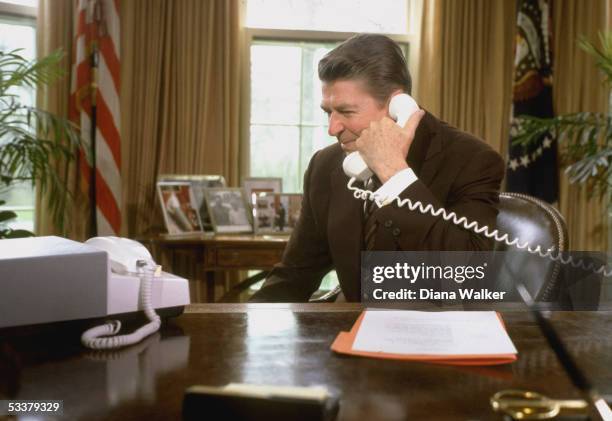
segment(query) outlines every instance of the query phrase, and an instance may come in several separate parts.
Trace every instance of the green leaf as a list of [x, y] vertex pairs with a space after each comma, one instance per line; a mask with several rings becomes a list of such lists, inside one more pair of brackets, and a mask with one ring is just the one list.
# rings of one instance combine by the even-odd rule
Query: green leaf
[[17, 218], [17, 214], [15, 212], [7, 210], [0, 210], [0, 223], [4, 223], [9, 220]]
[[17, 229], [19, 230], [11, 230], [5, 237], [5, 238], [9, 239], [20, 238], [33, 237], [36, 235], [35, 234], [29, 231], [25, 230]]

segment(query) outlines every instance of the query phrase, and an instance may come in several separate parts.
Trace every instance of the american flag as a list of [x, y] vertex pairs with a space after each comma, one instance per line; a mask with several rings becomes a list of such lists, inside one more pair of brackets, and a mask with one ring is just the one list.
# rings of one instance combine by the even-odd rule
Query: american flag
[[73, 68], [71, 84], [70, 117], [80, 128], [82, 137], [90, 146], [91, 156], [89, 162], [85, 159], [85, 153], [81, 150], [80, 163], [83, 184], [89, 192], [93, 235], [119, 235], [121, 227], [121, 168], [119, 96], [120, 88], [120, 70], [119, 51], [120, 41], [119, 0], [75, 0], [75, 38], [73, 54]]

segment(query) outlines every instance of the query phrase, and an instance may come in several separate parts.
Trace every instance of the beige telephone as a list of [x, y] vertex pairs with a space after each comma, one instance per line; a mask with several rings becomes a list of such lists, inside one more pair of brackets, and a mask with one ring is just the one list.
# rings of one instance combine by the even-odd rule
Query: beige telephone
[[84, 346], [94, 349], [113, 349], [137, 343], [158, 330], [162, 321], [153, 308], [151, 296], [153, 277], [160, 272], [161, 267], [157, 266], [148, 250], [141, 244], [133, 240], [116, 237], [96, 237], [86, 240], [86, 244], [107, 252], [109, 256], [111, 270], [115, 273], [126, 275], [134, 275], [140, 277], [140, 299], [146, 314], [150, 322], [129, 335], [112, 336], [118, 333], [121, 328], [121, 322], [117, 321], [108, 322], [104, 325], [92, 328], [82, 334], [81, 341]]

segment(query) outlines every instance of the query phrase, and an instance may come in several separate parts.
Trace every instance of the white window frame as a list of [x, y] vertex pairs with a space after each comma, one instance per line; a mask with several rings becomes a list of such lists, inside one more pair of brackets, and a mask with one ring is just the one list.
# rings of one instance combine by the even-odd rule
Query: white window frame
[[0, 0], [0, 15], [10, 15], [13, 17], [21, 18], [19, 17], [26, 18], [36, 20], [37, 16], [37, 8], [21, 5], [10, 3], [4, 2]]
[[[250, 50], [254, 40], [265, 40], [299, 42], [303, 41], [322, 42], [341, 42], [358, 33], [355, 32], [345, 32], [275, 29], [245, 27], [245, 51], [243, 57], [243, 62], [241, 78], [241, 89], [244, 94], [240, 112], [241, 114], [240, 131], [243, 135], [241, 139], [241, 154], [240, 171], [245, 176], [250, 175], [250, 117], [251, 101], [250, 70]], [[423, 6], [423, 0], [406, 0], [408, 4], [407, 11], [408, 15], [407, 19], [408, 25], [411, 30], [409, 34], [384, 34], [398, 43], [407, 44], [408, 48], [408, 66], [412, 81], [413, 91], [418, 82], [418, 62], [420, 46], [420, 31]]]

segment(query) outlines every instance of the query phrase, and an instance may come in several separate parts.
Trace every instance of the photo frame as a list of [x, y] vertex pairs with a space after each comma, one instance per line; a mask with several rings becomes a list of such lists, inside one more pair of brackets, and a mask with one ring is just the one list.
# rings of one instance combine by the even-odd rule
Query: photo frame
[[206, 203], [205, 194], [205, 190], [209, 188], [222, 188], [227, 186], [225, 178], [221, 175], [191, 175], [169, 174], [163, 174], [158, 176], [158, 181], [188, 181], [192, 186], [192, 190], [202, 225], [203, 231], [212, 232], [213, 228]]
[[215, 233], [251, 233], [253, 230], [247, 204], [245, 200], [243, 189], [226, 187], [224, 188], [206, 188], [205, 193], [208, 210]]
[[156, 185], [166, 228], [169, 234], [173, 235], [194, 233], [202, 231], [202, 226], [191, 184], [189, 181], [159, 181]]
[[295, 193], [263, 193], [256, 196], [256, 204], [254, 208], [254, 229], [256, 234], [291, 234], [297, 223], [301, 210], [303, 195]]
[[271, 193], [282, 193], [282, 178], [278, 177], [275, 178], [271, 177], [251, 177], [243, 179], [242, 183], [245, 193], [245, 197], [254, 210], [256, 198], [252, 194]]

